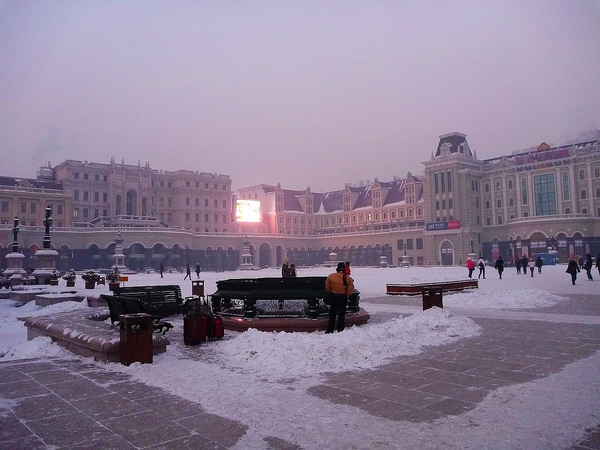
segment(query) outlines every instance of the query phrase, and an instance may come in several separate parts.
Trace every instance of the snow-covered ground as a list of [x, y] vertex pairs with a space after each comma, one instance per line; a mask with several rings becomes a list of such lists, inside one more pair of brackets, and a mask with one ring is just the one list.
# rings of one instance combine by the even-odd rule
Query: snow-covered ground
[[[322, 333], [269, 333], [253, 330], [243, 333], [227, 332], [226, 339], [191, 348], [178, 344], [169, 345], [167, 353], [155, 357], [152, 365], [133, 364], [128, 367], [117, 364], [104, 364], [105, 368], [126, 373], [146, 383], [198, 402], [209, 412], [246, 423], [251, 428], [235, 447], [241, 449], [263, 448], [265, 436], [279, 436], [306, 449], [321, 448], [319, 434], [331, 432], [331, 426], [343, 417], [343, 431], [331, 441], [338, 448], [550, 448], [547, 443], [568, 442], [581, 424], [595, 425], [600, 422], [600, 358], [598, 354], [569, 366], [561, 372], [533, 382], [501, 388], [494, 391], [475, 409], [461, 415], [439, 419], [435, 424], [395, 422], [372, 416], [358, 408], [330, 403], [307, 394], [306, 390], [320, 382], [320, 377], [326, 373], [375, 368], [399, 356], [419, 354], [425, 347], [441, 345], [480, 334], [480, 329], [470, 317], [486, 316], [510, 318], [510, 314], [530, 314], [538, 320], [564, 320], [600, 325], [600, 317], [564, 316], [521, 311], [557, 304], [565, 300], [564, 294], [599, 294], [600, 278], [596, 270], [594, 281], [587, 281], [584, 272], [573, 287], [564, 265], [543, 267], [543, 274], [519, 275], [510, 267], [499, 280], [495, 270], [488, 267], [485, 280], [481, 279], [479, 289], [444, 295], [444, 309], [419, 310], [419, 300], [415, 298], [415, 307], [397, 305], [385, 293], [385, 284], [466, 279], [466, 269], [455, 267], [403, 268], [353, 268], [352, 275], [361, 294], [361, 306], [373, 314], [384, 312], [391, 318], [330, 335]], [[33, 357], [75, 357], [43, 337], [27, 342], [25, 327], [16, 318], [88, 306], [69, 302], [40, 309], [32, 302], [16, 309], [14, 301], [0, 299], [0, 362]], [[279, 276], [279, 269], [265, 269], [251, 272], [200, 273], [207, 295], [216, 290], [216, 281], [229, 278]], [[176, 272], [161, 279], [158, 274], [130, 275], [128, 284], [181, 284], [183, 295], [191, 295], [191, 282]], [[327, 275], [331, 268], [298, 269], [298, 276]], [[547, 426], [551, 421], [560, 421], [561, 427]], [[399, 438], [404, 445], [396, 447]], [[108, 288], [100, 286], [95, 292]]]

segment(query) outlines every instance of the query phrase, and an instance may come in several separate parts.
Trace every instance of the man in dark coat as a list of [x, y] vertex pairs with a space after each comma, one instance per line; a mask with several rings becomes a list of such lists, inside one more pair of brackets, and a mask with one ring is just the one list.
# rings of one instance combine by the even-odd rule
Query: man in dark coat
[[543, 261], [540, 256], [538, 256], [535, 262], [535, 267], [539, 268], [538, 269], [538, 274], [541, 274], [543, 263], [544, 265]]
[[284, 259], [282, 266], [282, 278], [290, 278], [292, 274], [291, 273], [291, 269], [289, 265], [289, 261], [286, 259]]
[[504, 268], [504, 262], [501, 256], [499, 256], [495, 263], [495, 268], [497, 269], [499, 276], [500, 279], [502, 279], [502, 275]]
[[520, 258], [516, 258], [515, 261], [515, 263], [517, 274], [520, 274], [521, 272], [521, 260]]
[[521, 265], [523, 269], [523, 273], [526, 275], [527, 275], [528, 259], [526, 255], [522, 255], [524, 256], [521, 259]]
[[569, 262], [567, 267], [566, 272], [570, 274], [572, 279], [572, 284], [575, 285], [577, 274], [580, 270], [577, 262], [573, 257]]
[[593, 261], [591, 255], [592, 254], [587, 253], [586, 258], [584, 265], [584, 269], [586, 270], [587, 279], [589, 280], [593, 280], [593, 277], [591, 273], [591, 270], [593, 266]]

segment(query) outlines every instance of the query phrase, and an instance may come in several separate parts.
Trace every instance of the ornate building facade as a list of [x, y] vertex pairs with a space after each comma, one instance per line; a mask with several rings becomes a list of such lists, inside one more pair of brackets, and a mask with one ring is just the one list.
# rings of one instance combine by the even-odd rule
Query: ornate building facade
[[[315, 194], [310, 188], [299, 190], [261, 184], [241, 189], [236, 197], [232, 195], [230, 176], [182, 170], [174, 172], [150, 169], [149, 165], [102, 164], [68, 160], [53, 168], [43, 168], [35, 181], [0, 177], [0, 240], [4, 254], [10, 249], [10, 225], [14, 217], [22, 218], [24, 250], [41, 242], [41, 217], [47, 204], [53, 206], [57, 239], [52, 242], [59, 251], [64, 266], [103, 267], [109, 264], [115, 232], [121, 229], [126, 240], [125, 253], [129, 267], [140, 270], [160, 265], [178, 268], [187, 263], [200, 263], [204, 270], [235, 270], [241, 263], [242, 242], [248, 240], [254, 266], [278, 266], [285, 257], [300, 265], [324, 264], [334, 252], [336, 258], [359, 265], [378, 265], [382, 257], [394, 266], [404, 258], [417, 265], [462, 265], [470, 253], [492, 261], [501, 255], [508, 262], [519, 256], [556, 250], [562, 262], [573, 256], [600, 253], [600, 133], [596, 132], [579, 141], [559, 146], [543, 145], [487, 160], [479, 160], [462, 133], [443, 134], [424, 166], [424, 173], [358, 185], [347, 185], [337, 191]], [[233, 207], [237, 199], [261, 201], [260, 223], [236, 223]]]

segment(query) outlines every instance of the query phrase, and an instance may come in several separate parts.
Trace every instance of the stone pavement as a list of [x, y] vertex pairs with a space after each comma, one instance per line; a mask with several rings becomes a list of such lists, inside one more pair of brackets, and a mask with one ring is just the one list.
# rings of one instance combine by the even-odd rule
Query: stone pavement
[[[567, 365], [591, 356], [600, 349], [600, 296], [570, 296], [568, 300], [552, 307], [526, 311], [464, 311], [483, 329], [480, 336], [429, 349], [416, 356], [406, 356], [373, 370], [330, 375], [321, 384], [310, 389], [309, 394], [331, 402], [358, 407], [372, 415], [395, 421], [426, 422], [472, 410], [491, 392], [500, 387], [536, 380], [561, 371]], [[247, 430], [246, 425], [207, 412], [200, 405], [132, 380], [127, 375], [108, 370], [87, 360], [41, 359], [0, 363], [0, 449], [223, 449], [232, 448]], [[582, 440], [573, 444], [569, 449], [600, 449], [600, 425], [589, 429]], [[407, 312], [419, 310], [414, 299], [381, 297], [364, 303], [387, 303], [404, 306]], [[273, 436], [265, 438], [265, 448], [276, 450], [301, 450], [298, 446]], [[387, 320], [386, 313], [371, 314], [374, 321]]]

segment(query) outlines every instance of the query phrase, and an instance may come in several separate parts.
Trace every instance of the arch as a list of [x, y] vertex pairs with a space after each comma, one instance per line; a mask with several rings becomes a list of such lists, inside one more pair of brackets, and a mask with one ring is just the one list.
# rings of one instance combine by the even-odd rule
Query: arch
[[138, 207], [138, 195], [136, 191], [132, 189], [131, 189], [126, 192], [126, 215], [137, 215]]
[[146, 257], [145, 252], [145, 247], [141, 243], [137, 242], [131, 244], [128, 248], [128, 254], [125, 260], [128, 262], [127, 266], [135, 270], [142, 271], [144, 270]]
[[454, 246], [450, 240], [444, 239], [439, 246], [439, 261], [442, 266], [449, 266], [454, 264]]

